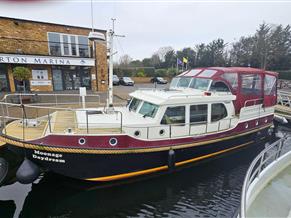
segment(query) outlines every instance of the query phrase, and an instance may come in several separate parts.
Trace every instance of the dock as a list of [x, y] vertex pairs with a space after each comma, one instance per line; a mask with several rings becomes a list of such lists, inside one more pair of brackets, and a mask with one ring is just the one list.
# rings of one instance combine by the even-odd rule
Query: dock
[[290, 123], [291, 121], [291, 90], [278, 90], [277, 95], [277, 104], [275, 107], [275, 114], [282, 117], [286, 118]]

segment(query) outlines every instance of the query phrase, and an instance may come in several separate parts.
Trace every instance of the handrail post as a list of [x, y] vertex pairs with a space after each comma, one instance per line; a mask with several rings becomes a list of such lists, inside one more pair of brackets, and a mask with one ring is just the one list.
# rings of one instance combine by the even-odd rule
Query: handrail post
[[169, 135], [171, 139], [172, 137], [172, 125], [170, 123], [169, 128]]
[[119, 111], [121, 115], [121, 119], [120, 126], [121, 124], [120, 130], [122, 134], [123, 128], [123, 115], [121, 111]]
[[87, 134], [89, 134], [89, 130], [88, 117], [88, 112], [86, 109], [86, 130]]
[[50, 134], [52, 132], [51, 127], [51, 123], [49, 110], [48, 108], [48, 121]]
[[260, 161], [260, 163], [258, 173], [256, 177], [258, 177], [262, 170], [262, 165], [264, 161], [265, 157], [265, 153], [261, 156]]
[[279, 143], [278, 148], [276, 154], [277, 152], [275, 159], [278, 159], [280, 157], [283, 145], [283, 140], [281, 139]]
[[191, 133], [191, 126], [189, 121], [189, 134], [188, 135], [192, 134]]
[[57, 100], [58, 95], [55, 94], [55, 101], [56, 107], [58, 104], [58, 98]]

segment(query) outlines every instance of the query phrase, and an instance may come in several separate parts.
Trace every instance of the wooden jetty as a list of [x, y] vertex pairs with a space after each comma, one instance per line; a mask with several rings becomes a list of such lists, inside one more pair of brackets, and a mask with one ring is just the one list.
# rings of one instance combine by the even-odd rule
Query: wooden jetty
[[277, 104], [275, 107], [275, 114], [279, 116], [281, 116], [285, 118], [290, 122], [291, 122], [291, 90], [278, 90], [277, 95]]

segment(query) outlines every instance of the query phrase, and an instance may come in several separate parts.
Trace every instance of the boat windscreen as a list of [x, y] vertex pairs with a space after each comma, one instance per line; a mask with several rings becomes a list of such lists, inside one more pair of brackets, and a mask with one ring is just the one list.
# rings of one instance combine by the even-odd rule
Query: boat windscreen
[[177, 87], [186, 88], [188, 87], [192, 78], [193, 77], [180, 77], [180, 78], [177, 84]]
[[191, 80], [190, 88], [197, 89], [204, 91], [207, 91], [210, 83], [211, 81], [210, 79], [198, 78], [193, 78], [192, 82]]
[[176, 78], [173, 78], [170, 84], [170, 88], [176, 88], [179, 81], [179, 77], [174, 77]]
[[129, 111], [136, 111], [141, 102], [141, 100], [134, 98], [133, 98], [130, 103], [128, 107]]
[[159, 107], [157, 107], [159, 106], [148, 102], [144, 102], [142, 106], [139, 111], [139, 113], [145, 116], [146, 117], [150, 117], [154, 118], [156, 114]]

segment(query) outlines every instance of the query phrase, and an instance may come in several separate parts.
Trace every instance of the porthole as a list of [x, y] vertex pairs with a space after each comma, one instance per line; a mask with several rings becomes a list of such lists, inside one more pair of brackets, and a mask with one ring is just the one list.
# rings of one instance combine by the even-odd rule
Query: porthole
[[268, 122], [268, 118], [266, 118], [265, 121], [266, 124]]
[[140, 136], [140, 131], [138, 130], [137, 129], [134, 133], [135, 136], [138, 137]]
[[259, 124], [258, 120], [257, 122], [256, 120], [256, 126], [260, 125]]
[[248, 127], [248, 123], [246, 123], [245, 126], [246, 130]]
[[112, 147], [113, 146], [117, 145], [118, 141], [116, 138], [110, 138], [109, 143]]
[[162, 128], [159, 132], [159, 133], [161, 136], [165, 134], [165, 130], [163, 129]]
[[79, 142], [80, 145], [83, 145], [87, 142], [86, 141], [84, 138], [80, 138], [78, 142]]

